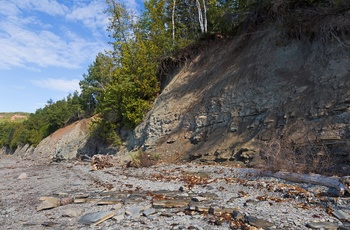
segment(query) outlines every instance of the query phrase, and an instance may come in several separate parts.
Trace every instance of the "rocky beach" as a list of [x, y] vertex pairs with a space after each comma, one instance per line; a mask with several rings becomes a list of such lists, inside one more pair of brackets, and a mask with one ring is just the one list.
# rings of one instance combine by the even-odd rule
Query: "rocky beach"
[[344, 229], [350, 229], [350, 202], [349, 193], [339, 197], [336, 189], [307, 183], [295, 183], [280, 179], [258, 175], [246, 169], [212, 165], [211, 166], [188, 163], [178, 164], [162, 164], [146, 168], [129, 168], [117, 165], [92, 171], [91, 162], [77, 161], [64, 161], [59, 163], [47, 161], [42, 161], [10, 155], [0, 155], [0, 192], [0, 222], [3, 229]]

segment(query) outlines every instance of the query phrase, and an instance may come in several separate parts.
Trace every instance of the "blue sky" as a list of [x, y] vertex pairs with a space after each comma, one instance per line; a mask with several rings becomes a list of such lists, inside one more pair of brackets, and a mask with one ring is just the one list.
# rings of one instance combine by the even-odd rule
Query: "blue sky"
[[[106, 7], [105, 0], [0, 0], [0, 112], [34, 112], [39, 108], [43, 108], [49, 99], [56, 101], [64, 98], [69, 94], [79, 89], [79, 81], [83, 79], [83, 75], [98, 53], [111, 48], [108, 44], [109, 39], [106, 30], [108, 23], [107, 16], [103, 12]], [[142, 4], [142, 0], [121, 0], [128, 8], [138, 12]]]

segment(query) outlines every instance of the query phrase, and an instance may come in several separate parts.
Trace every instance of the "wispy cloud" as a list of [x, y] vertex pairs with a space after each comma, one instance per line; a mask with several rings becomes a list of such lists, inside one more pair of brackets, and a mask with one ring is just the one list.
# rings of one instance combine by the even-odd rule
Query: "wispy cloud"
[[92, 30], [95, 34], [96, 36], [96, 32], [101, 32], [101, 29], [105, 30], [108, 24], [108, 20], [107, 16], [103, 13], [106, 7], [106, 5], [100, 1], [93, 1], [89, 3], [90, 4], [79, 6], [74, 6], [72, 11], [68, 14], [66, 16], [67, 19], [73, 21], [80, 21], [86, 27]]
[[55, 0], [10, 0], [10, 2], [12, 2], [16, 4], [19, 8], [30, 10], [34, 10], [42, 12], [51, 15], [55, 16], [58, 15], [65, 15], [69, 8], [62, 4], [61, 4]]
[[[1, 49], [0, 62], [0, 69], [10, 69], [14, 67], [35, 68], [35, 66], [43, 67], [52, 66], [68, 68], [76, 68], [81, 66], [84, 62], [93, 60], [95, 55], [107, 48], [104, 32], [107, 24], [107, 16], [103, 14], [104, 5], [99, 1], [72, 6], [69, 8], [63, 4], [53, 0], [8, 0], [6, 1], [0, 1], [0, 45]], [[74, 30], [84, 28], [91, 32], [84, 35], [75, 33]], [[77, 24], [67, 24], [67, 20], [76, 20]]]
[[78, 79], [67, 80], [65, 79], [60, 79], [46, 78], [48, 79], [44, 79], [32, 81], [33, 84], [39, 87], [52, 90], [57, 91], [68, 93], [73, 93], [74, 91], [78, 91], [80, 90], [79, 85], [80, 80]]

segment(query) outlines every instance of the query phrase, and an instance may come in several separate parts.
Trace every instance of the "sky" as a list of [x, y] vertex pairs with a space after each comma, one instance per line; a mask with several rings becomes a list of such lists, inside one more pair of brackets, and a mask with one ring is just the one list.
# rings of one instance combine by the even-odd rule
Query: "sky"
[[[28, 112], [33, 113], [38, 109], [44, 107], [50, 99], [54, 101], [60, 100], [75, 92], [80, 90], [79, 83], [87, 72], [88, 66], [93, 63], [96, 55], [100, 52], [111, 49], [107, 32], [108, 18], [103, 12], [106, 8], [106, 0], [0, 0], [0, 112]], [[120, 0], [127, 8], [136, 12], [141, 9], [142, 0]]]

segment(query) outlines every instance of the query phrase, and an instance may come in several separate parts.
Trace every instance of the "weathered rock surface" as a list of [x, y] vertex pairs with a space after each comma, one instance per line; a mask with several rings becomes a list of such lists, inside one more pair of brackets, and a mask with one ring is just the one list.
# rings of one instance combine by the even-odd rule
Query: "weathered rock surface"
[[49, 136], [39, 143], [39, 144], [34, 150], [33, 154], [38, 157], [49, 158], [53, 159], [57, 161], [68, 159], [72, 159], [76, 157], [79, 149], [83, 148], [88, 138], [89, 126], [89, 119], [78, 121], [61, 129], [60, 129]]
[[[235, 164], [239, 162], [254, 166], [261, 164], [261, 151], [267, 142], [276, 142], [281, 145], [291, 143], [300, 152], [312, 151], [317, 156], [329, 154], [330, 165], [338, 165], [334, 168], [344, 172], [350, 172], [350, 142], [350, 134], [348, 125], [350, 121], [350, 50], [338, 42], [331, 42], [324, 46], [316, 42], [305, 44], [299, 41], [283, 40], [279, 33], [267, 30], [248, 37], [243, 36], [235, 39], [222, 40], [208, 44], [176, 73], [155, 102], [153, 108], [141, 124], [135, 129], [134, 134], [128, 141], [129, 149], [140, 147], [145, 150], [157, 153], [172, 160], [183, 157], [205, 163], [221, 162]], [[267, 149], [278, 159], [285, 158], [286, 152], [270, 144]]]

